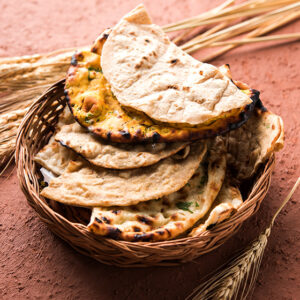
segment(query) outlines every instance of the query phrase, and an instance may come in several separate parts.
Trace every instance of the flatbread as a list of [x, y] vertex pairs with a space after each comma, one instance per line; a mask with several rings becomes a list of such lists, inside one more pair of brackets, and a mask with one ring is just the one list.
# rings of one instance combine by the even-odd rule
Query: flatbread
[[[70, 160], [75, 159], [76, 155], [69, 150], [63, 147], [57, 142], [55, 140], [54, 136], [52, 136], [49, 141], [48, 144], [43, 147], [34, 157], [34, 161], [38, 163], [42, 166], [56, 175], [61, 175], [69, 164]], [[56, 126], [56, 130], [58, 131], [64, 126], [74, 122], [73, 116], [67, 106], [63, 111], [59, 118], [58, 122]]]
[[53, 137], [51, 137], [48, 144], [41, 149], [34, 157], [34, 161], [38, 163], [45, 168], [50, 171], [57, 175], [61, 175], [69, 164], [70, 161], [76, 157], [75, 153], [72, 153], [71, 150], [61, 146], [60, 143], [56, 142]]
[[140, 5], [124, 17], [111, 31], [102, 47], [101, 62], [102, 71], [118, 101], [123, 105], [143, 112], [153, 119], [162, 122], [193, 125], [206, 124], [221, 118], [239, 115], [252, 101], [249, 96], [244, 93], [225, 75], [212, 65], [200, 62], [183, 51], [173, 43], [169, 39], [160, 27], [151, 23], [150, 18], [143, 5]]
[[224, 144], [222, 148], [222, 141], [219, 141], [216, 148], [211, 150], [206, 160], [200, 164], [198, 169], [190, 180], [181, 190], [156, 200], [149, 201], [132, 206], [120, 207], [98, 207], [93, 209], [90, 224], [89, 222], [88, 229], [96, 234], [129, 241], [158, 241], [172, 239], [183, 233], [194, 225], [199, 219], [205, 215], [214, 201], [221, 187], [225, 176], [226, 162]]
[[[56, 132], [47, 145], [36, 155], [35, 160], [43, 166], [57, 175], [61, 175], [66, 168], [71, 159], [75, 159], [76, 155], [65, 148], [70, 148], [93, 164], [100, 167], [119, 169], [124, 169], [137, 168], [154, 164], [160, 160], [170, 156], [184, 149], [183, 154], [179, 153], [178, 156], [187, 155], [188, 151], [187, 143], [163, 143], [141, 144], [134, 145], [130, 144], [110, 144], [93, 136], [85, 129], [76, 123], [68, 107], [66, 107], [60, 116], [56, 128]], [[64, 146], [62, 148], [59, 144]]]
[[243, 126], [236, 130], [232, 131], [227, 134], [227, 163], [233, 177], [241, 181], [248, 179], [254, 175], [260, 165], [266, 161], [274, 152], [282, 149], [284, 142], [283, 120], [278, 116], [266, 110], [266, 109], [262, 107], [260, 108], [256, 108], [251, 118]]
[[190, 152], [186, 159], [180, 160], [176, 160], [171, 157], [165, 159], [153, 165], [143, 168], [127, 170], [116, 170], [93, 167], [85, 161], [79, 159], [70, 162], [67, 168], [62, 175], [50, 181], [49, 186], [42, 190], [41, 195], [50, 199], [67, 204], [72, 205], [89, 207], [96, 206], [126, 206], [153, 199], [157, 199], [163, 196], [171, 193], [177, 191], [185, 185], [195, 172], [206, 152], [206, 142], [192, 144]]
[[70, 148], [88, 160], [91, 164], [105, 168], [122, 169], [127, 169], [138, 168], [151, 165], [156, 163], [159, 161], [176, 153], [185, 147], [188, 143], [169, 143], [135, 144], [137, 145], [127, 144], [114, 144], [108, 143], [90, 134], [87, 130], [83, 128], [77, 123], [63, 126], [55, 136], [55, 140], [61, 143], [62, 145]]
[[[200, 126], [192, 127], [185, 127], [177, 124], [163, 123], [155, 122], [145, 114], [136, 110], [121, 106], [114, 94], [112, 92], [110, 86], [102, 73], [100, 62], [100, 55], [87, 51], [74, 54], [66, 79], [65, 90], [67, 101], [74, 116], [78, 123], [101, 138], [111, 142], [126, 143], [155, 142], [178, 142], [196, 140], [202, 138], [213, 137], [219, 134], [236, 128], [246, 121], [258, 98], [257, 93], [249, 89], [243, 90], [254, 102], [248, 107], [248, 111], [235, 116], [222, 116], [224, 117]], [[98, 44], [92, 48], [100, 46]]]
[[223, 184], [221, 189], [216, 199], [210, 209], [202, 219], [198, 222], [197, 226], [190, 232], [189, 236], [195, 236], [200, 234], [207, 230], [211, 229], [211, 228], [227, 219], [240, 207], [243, 202], [242, 196], [239, 189], [235, 186], [231, 185], [230, 180], [229, 182], [228, 177]]

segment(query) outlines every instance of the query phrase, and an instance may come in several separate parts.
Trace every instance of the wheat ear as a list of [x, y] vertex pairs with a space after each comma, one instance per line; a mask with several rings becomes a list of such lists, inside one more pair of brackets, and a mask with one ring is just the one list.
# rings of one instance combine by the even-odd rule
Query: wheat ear
[[291, 190], [274, 215], [267, 229], [259, 235], [257, 239], [240, 254], [228, 262], [205, 282], [198, 286], [185, 300], [231, 299], [246, 299], [252, 290], [257, 278], [263, 255], [275, 220], [280, 212], [290, 199], [300, 183], [300, 176]]

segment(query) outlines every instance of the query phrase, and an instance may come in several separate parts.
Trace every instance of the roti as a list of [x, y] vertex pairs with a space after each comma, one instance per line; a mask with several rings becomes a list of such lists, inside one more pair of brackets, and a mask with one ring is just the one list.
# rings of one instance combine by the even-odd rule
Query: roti
[[216, 199], [210, 209], [202, 219], [198, 222], [196, 227], [190, 232], [189, 236], [195, 236], [200, 234], [207, 230], [211, 229], [211, 228], [227, 219], [240, 207], [243, 202], [242, 196], [238, 188], [230, 183], [230, 180], [226, 179], [222, 186], [222, 187]]
[[66, 98], [73, 115], [78, 123], [96, 135], [108, 141], [122, 143], [159, 142], [178, 142], [195, 140], [214, 136], [232, 129], [236, 128], [246, 121], [258, 97], [257, 93], [247, 88], [242, 92], [249, 95], [253, 101], [252, 105], [248, 106], [248, 111], [237, 115], [221, 118], [200, 126], [190, 127], [182, 127], [182, 125], [156, 122], [143, 113], [127, 107], [121, 106], [119, 102], [111, 90], [110, 86], [107, 81], [102, 72], [100, 64], [100, 55], [88, 51], [84, 51], [74, 55], [71, 66], [68, 72], [65, 87]]
[[[69, 164], [70, 160], [75, 159], [76, 155], [69, 150], [63, 147], [57, 142], [55, 140], [54, 136], [52, 136], [49, 141], [48, 144], [43, 147], [34, 157], [34, 161], [38, 163], [42, 166], [56, 175], [61, 175]], [[56, 126], [56, 131], [58, 131], [64, 126], [73, 123], [74, 121], [73, 117], [69, 109], [66, 107], [63, 111], [59, 118], [58, 122]]]
[[120, 207], [116, 206], [107, 208], [103, 207], [98, 207], [93, 209], [90, 224], [89, 222], [88, 229], [96, 234], [113, 238], [129, 241], [159, 241], [172, 239], [183, 233], [193, 226], [198, 220], [204, 216], [211, 206], [215, 199], [221, 187], [225, 176], [226, 162], [224, 146], [221, 139], [218, 140], [209, 152], [207, 159], [202, 162], [196, 172], [185, 186], [177, 192], [165, 196], [157, 200], [153, 200], [145, 202], [132, 206]]
[[176, 160], [171, 157], [165, 159], [151, 166], [135, 169], [127, 170], [114, 170], [94, 167], [88, 163], [78, 158], [70, 163], [62, 175], [50, 181], [49, 186], [42, 190], [41, 195], [48, 198], [65, 204], [88, 207], [99, 206], [126, 206], [153, 199], [157, 199], [164, 196], [179, 190], [185, 185], [195, 172], [206, 152], [206, 142], [192, 144], [189, 155], [184, 159]]
[[67, 167], [72, 159], [75, 159], [76, 155], [66, 148], [61, 146], [59, 143], [54, 140], [54, 137], [51, 137], [48, 144], [41, 149], [34, 157], [34, 161], [38, 163], [42, 166], [56, 175], [61, 175]]
[[101, 65], [103, 73], [109, 83], [114, 94], [120, 103], [125, 106], [143, 112], [148, 116], [156, 121], [194, 126], [208, 124], [219, 119], [226, 119], [238, 115], [245, 110], [252, 101], [248, 95], [244, 93], [225, 75], [215, 66], [200, 62], [183, 51], [173, 43], [159, 26], [152, 24], [150, 18], [143, 5], [139, 5], [138, 7], [125, 16], [121, 20], [111, 31], [101, 49]]
[[185, 143], [172, 143], [132, 144], [111, 144], [91, 134], [86, 129], [82, 128], [77, 122], [75, 123], [63, 126], [55, 136], [55, 140], [59, 142], [64, 146], [70, 148], [94, 165], [106, 168], [121, 169], [127, 169], [138, 168], [151, 165], [156, 163], [159, 161], [176, 153], [188, 145]]
[[266, 161], [274, 152], [282, 149], [284, 142], [283, 120], [278, 116], [268, 111], [263, 106], [256, 108], [252, 116], [248, 121], [248, 122], [238, 129], [230, 132], [227, 135], [227, 158], [228, 166], [233, 177], [238, 179], [239, 181], [248, 179], [254, 175], [260, 165]]
[[[65, 147], [73, 150], [94, 165], [107, 168], [120, 169], [125, 169], [136, 168], [151, 165], [182, 150], [184, 152], [178, 154], [178, 158], [182, 155], [187, 155], [188, 151], [187, 143], [169, 143], [135, 144], [137, 145], [127, 144], [111, 144], [90, 134], [90, 132], [80, 126], [74, 119], [68, 107], [66, 107], [60, 116], [56, 128], [56, 132], [47, 145], [36, 155], [35, 160], [43, 166], [57, 175], [61, 175], [67, 166], [70, 160], [76, 158], [75, 154], [68, 151]], [[63, 148], [59, 144], [64, 146]]]

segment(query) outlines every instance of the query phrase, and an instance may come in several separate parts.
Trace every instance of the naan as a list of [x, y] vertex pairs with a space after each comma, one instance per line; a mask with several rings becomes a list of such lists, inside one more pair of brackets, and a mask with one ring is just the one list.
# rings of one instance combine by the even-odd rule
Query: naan
[[222, 186], [222, 187], [216, 199], [210, 209], [202, 219], [197, 222], [197, 226], [190, 232], [189, 236], [194, 236], [198, 235], [211, 228], [217, 224], [222, 222], [230, 217], [240, 207], [243, 202], [242, 196], [238, 188], [230, 184], [230, 180], [226, 179]]
[[241, 181], [248, 179], [254, 175], [260, 165], [266, 161], [274, 152], [282, 149], [284, 142], [283, 120], [278, 116], [268, 111], [263, 106], [260, 108], [256, 108], [250, 119], [240, 128], [230, 132], [227, 135], [227, 162], [233, 177]]
[[192, 144], [189, 155], [184, 159], [177, 160], [170, 157], [150, 166], [136, 169], [126, 170], [114, 170], [94, 167], [85, 161], [78, 159], [71, 161], [62, 175], [50, 181], [49, 186], [42, 190], [41, 195], [50, 199], [67, 204], [72, 205], [89, 207], [96, 206], [125, 206], [153, 199], [157, 199], [164, 196], [179, 190], [185, 185], [195, 172], [206, 152], [206, 142]]
[[221, 139], [218, 139], [209, 151], [208, 156], [200, 165], [196, 172], [185, 186], [177, 192], [165, 196], [157, 200], [153, 200], [137, 204], [137, 205], [122, 207], [118, 206], [106, 208], [104, 207], [98, 207], [93, 209], [90, 223], [88, 229], [96, 234], [129, 241], [158, 241], [172, 239], [185, 232], [207, 213], [214, 201], [222, 185], [225, 176], [226, 162], [224, 145]]
[[60, 143], [55, 141], [53, 136], [52, 136], [49, 141], [47, 145], [42, 148], [34, 157], [34, 161], [38, 163], [45, 168], [53, 173], [57, 175], [61, 175], [67, 167], [69, 163], [71, 160], [76, 158], [76, 154], [74, 153], [70, 150], [66, 148], [61, 146]]
[[[69, 150], [61, 146], [60, 143], [56, 142], [54, 136], [52, 136], [49, 141], [48, 144], [43, 147], [34, 157], [34, 161], [38, 163], [42, 166], [56, 175], [61, 175], [69, 164], [70, 160], [75, 159], [76, 155]], [[74, 122], [73, 116], [67, 106], [63, 111], [59, 117], [58, 122], [56, 126], [56, 132], [60, 130], [64, 126], [65, 126]]]
[[132, 144], [127, 144], [109, 143], [94, 136], [76, 122], [72, 124], [63, 126], [55, 136], [55, 140], [60, 142], [64, 146], [70, 148], [94, 165], [106, 168], [121, 169], [127, 169], [138, 168], [151, 165], [156, 163], [159, 161], [176, 153], [188, 145], [185, 143], [166, 143]]
[[253, 100], [252, 104], [248, 106], [248, 110], [237, 115], [224, 116], [201, 126], [195, 126], [191, 127], [175, 124], [156, 122], [142, 112], [121, 105], [116, 97], [112, 92], [109, 84], [103, 74], [100, 63], [101, 56], [88, 51], [84, 51], [74, 55], [66, 79], [65, 90], [67, 101], [74, 116], [78, 123], [96, 135], [108, 141], [121, 143], [160, 142], [178, 142], [196, 140], [202, 138], [213, 137], [219, 134], [238, 127], [246, 121], [253, 108], [255, 103], [258, 99], [258, 93], [248, 88], [242, 91]]

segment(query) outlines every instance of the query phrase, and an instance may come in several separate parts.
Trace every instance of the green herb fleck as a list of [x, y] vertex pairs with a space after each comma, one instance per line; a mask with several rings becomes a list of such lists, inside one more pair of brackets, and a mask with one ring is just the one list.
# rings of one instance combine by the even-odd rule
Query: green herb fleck
[[90, 81], [94, 78], [91, 78], [90, 73], [90, 71], [88, 71], [88, 81]]
[[207, 175], [203, 175], [201, 178], [199, 183], [200, 185], [199, 184], [200, 187], [204, 185], [208, 178]]
[[266, 129], [267, 128], [270, 128], [270, 124], [266, 123], [268, 124], [265, 124]]
[[91, 73], [89, 72], [93, 71], [102, 73], [102, 69], [93, 67], [88, 67], [88, 80], [90, 81], [94, 79], [91, 75]]
[[85, 118], [85, 122], [89, 124], [93, 123], [93, 120], [89, 119], [94, 116], [93, 115], [92, 113], [88, 113]]
[[199, 207], [199, 205], [197, 201], [195, 203], [196, 208], [197, 207]]
[[94, 71], [102, 73], [102, 70], [99, 68], [90, 66], [89, 68], [88, 66], [88, 71]]
[[40, 186], [43, 187], [47, 187], [48, 185], [48, 183], [44, 181], [40, 181]]
[[177, 202], [176, 204], [177, 208], [178, 208], [182, 210], [189, 211], [191, 213], [192, 213], [194, 212], [190, 210], [190, 205], [191, 207], [192, 202]]

